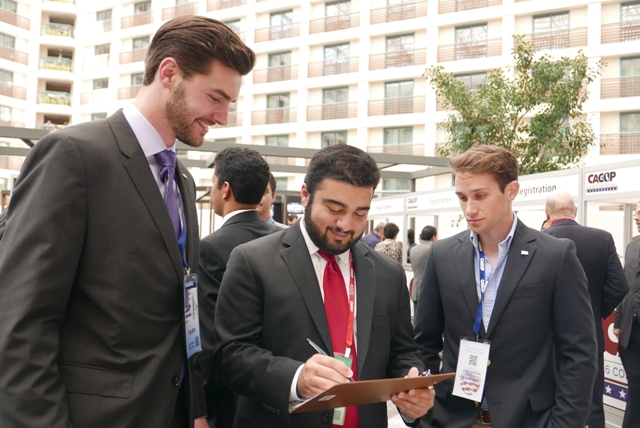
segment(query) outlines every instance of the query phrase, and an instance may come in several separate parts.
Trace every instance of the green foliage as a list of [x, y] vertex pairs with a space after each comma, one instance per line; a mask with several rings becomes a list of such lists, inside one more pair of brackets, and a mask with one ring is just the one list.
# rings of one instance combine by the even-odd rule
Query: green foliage
[[533, 45], [523, 40], [523, 36], [515, 36], [513, 53], [514, 61], [512, 65], [502, 70], [492, 70], [487, 73], [487, 82], [476, 91], [469, 90], [462, 81], [456, 81], [453, 74], [444, 72], [442, 65], [427, 68], [424, 75], [434, 88], [440, 104], [451, 111], [447, 121], [439, 126], [447, 131], [448, 140], [439, 150], [439, 155], [446, 156], [463, 152], [475, 145], [486, 144], [498, 145], [511, 151], [520, 160], [520, 174], [527, 174], [556, 170], [576, 166], [594, 143], [594, 135], [591, 124], [581, 119], [582, 107], [588, 96], [586, 88], [599, 74], [603, 63], [598, 62], [595, 67], [589, 67], [587, 58], [580, 50], [575, 57], [563, 57], [557, 61], [546, 54], [538, 56]]

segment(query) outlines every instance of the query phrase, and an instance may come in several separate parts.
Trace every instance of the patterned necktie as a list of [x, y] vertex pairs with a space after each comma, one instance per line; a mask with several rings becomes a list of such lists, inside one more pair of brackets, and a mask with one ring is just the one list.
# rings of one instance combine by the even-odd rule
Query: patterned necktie
[[[326, 260], [327, 264], [325, 268], [323, 279], [324, 303], [325, 311], [330, 333], [333, 351], [339, 353], [344, 354], [346, 347], [346, 339], [349, 316], [349, 302], [343, 275], [337, 263], [335, 255], [329, 255], [321, 251], [317, 253]], [[356, 406], [347, 408], [344, 425], [341, 428], [359, 428], [360, 424], [358, 410]], [[355, 344], [354, 339], [351, 352], [353, 379], [357, 381], [357, 362]], [[333, 426], [339, 428], [339, 426], [335, 425]]]
[[175, 181], [176, 155], [173, 151], [168, 150], [164, 150], [154, 155], [154, 156], [161, 168], [159, 176], [161, 181], [165, 184], [165, 193], [164, 200], [175, 231], [176, 239], [178, 239], [181, 231], [180, 224], [180, 218], [177, 198], [174, 186]]

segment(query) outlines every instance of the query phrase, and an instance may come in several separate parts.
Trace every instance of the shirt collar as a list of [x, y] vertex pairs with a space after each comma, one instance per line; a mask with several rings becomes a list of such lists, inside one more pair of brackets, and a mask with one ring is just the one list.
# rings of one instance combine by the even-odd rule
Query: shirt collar
[[[318, 254], [319, 249], [313, 242], [310, 237], [307, 230], [306, 230], [304, 218], [302, 218], [296, 223], [300, 224], [300, 228], [308, 250], [310, 255], [313, 256], [314, 254], [321, 258], [323, 257]], [[349, 251], [342, 252], [344, 253], [336, 255], [336, 259], [348, 266], [349, 260]]]
[[[510, 246], [514, 235], [518, 220], [517, 215], [513, 212], [513, 223], [510, 230], [509, 234], [507, 236], [498, 246], [500, 248], [510, 249]], [[478, 237], [475, 232], [471, 231], [470, 234], [470, 239], [477, 252], [478, 249]]]
[[241, 213], [246, 212], [253, 211], [257, 211], [254, 209], [247, 209], [243, 210], [237, 210], [229, 213], [222, 218], [221, 227], [230, 219], [235, 216]]
[[150, 157], [164, 150], [170, 150], [175, 152], [176, 145], [175, 140], [172, 146], [167, 147], [159, 133], [141, 112], [137, 108], [132, 102], [123, 108], [123, 113], [126, 119], [133, 131], [144, 153], [145, 157]]

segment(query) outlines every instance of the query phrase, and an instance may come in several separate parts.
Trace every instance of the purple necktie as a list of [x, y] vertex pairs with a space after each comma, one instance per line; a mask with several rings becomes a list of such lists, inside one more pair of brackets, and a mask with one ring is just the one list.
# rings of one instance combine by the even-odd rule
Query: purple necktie
[[161, 168], [159, 175], [160, 179], [165, 185], [165, 193], [164, 200], [176, 234], [176, 239], [178, 239], [181, 231], [180, 224], [180, 218], [178, 204], [174, 187], [175, 180], [174, 180], [176, 164], [176, 154], [172, 151], [168, 150], [164, 150], [154, 155], [154, 156]]

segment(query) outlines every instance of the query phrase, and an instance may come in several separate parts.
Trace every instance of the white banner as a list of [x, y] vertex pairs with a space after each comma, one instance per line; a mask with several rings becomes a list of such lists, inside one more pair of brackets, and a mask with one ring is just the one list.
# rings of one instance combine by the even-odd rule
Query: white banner
[[526, 179], [526, 177], [521, 177], [520, 182], [520, 189], [516, 201], [535, 201], [539, 200], [544, 202], [549, 195], [555, 192], [567, 192], [575, 196], [579, 196], [579, 174], [571, 175], [532, 179]]

